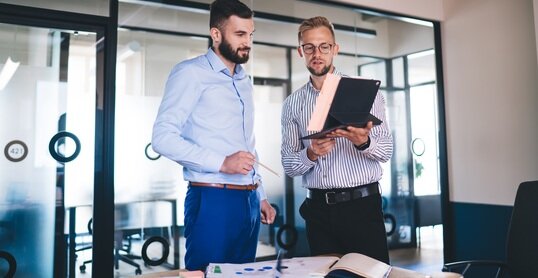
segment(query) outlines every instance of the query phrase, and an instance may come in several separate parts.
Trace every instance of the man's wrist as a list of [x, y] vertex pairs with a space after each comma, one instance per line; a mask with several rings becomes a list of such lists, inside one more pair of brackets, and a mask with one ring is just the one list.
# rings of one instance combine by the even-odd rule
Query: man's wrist
[[370, 141], [371, 142], [369, 135], [368, 138], [366, 142], [360, 145], [355, 145], [355, 146], [358, 150], [363, 151], [367, 149], [370, 145]]
[[315, 161], [319, 158], [318, 157], [308, 146], [307, 149], [307, 156], [311, 161]]

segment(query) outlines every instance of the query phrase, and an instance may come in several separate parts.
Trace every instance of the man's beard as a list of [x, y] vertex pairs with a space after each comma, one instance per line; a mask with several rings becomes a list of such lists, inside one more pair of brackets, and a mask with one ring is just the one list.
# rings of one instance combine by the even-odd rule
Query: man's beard
[[241, 64], [246, 63], [249, 59], [249, 53], [248, 51], [246, 55], [242, 56], [239, 53], [239, 51], [244, 50], [250, 51], [250, 47], [238, 48], [234, 51], [234, 50], [224, 37], [223, 38], [222, 42], [218, 47], [219, 51], [223, 57], [232, 62], [236, 64]]
[[320, 72], [316, 72], [316, 70], [312, 67], [308, 67], [307, 65], [307, 68], [312, 75], [317, 76], [323, 76], [327, 74], [330, 70], [331, 69], [331, 65], [330, 65], [323, 67]]

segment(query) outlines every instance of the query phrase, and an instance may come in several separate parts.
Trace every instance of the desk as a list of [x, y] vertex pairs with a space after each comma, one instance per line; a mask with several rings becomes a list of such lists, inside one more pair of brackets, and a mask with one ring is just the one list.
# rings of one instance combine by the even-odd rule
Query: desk
[[[459, 278], [463, 277], [459, 274], [450, 272], [440, 272], [426, 275], [421, 273], [401, 268], [397, 267], [393, 267], [393, 268], [388, 278]], [[170, 270], [172, 271], [167, 271], [136, 276], [132, 278], [147, 278], [170, 277], [179, 277], [180, 270]]]
[[149, 278], [168, 277], [179, 277], [180, 270], [175, 269], [177, 270], [172, 270], [168, 271], [160, 272], [146, 274], [135, 276], [132, 277], [134, 278]]

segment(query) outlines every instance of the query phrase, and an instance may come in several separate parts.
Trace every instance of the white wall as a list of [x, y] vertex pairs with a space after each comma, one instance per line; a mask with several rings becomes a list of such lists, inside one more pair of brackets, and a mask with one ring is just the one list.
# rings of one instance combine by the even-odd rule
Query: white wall
[[[535, 29], [536, 41], [537, 47], [538, 45], [538, 0], [533, 0], [534, 16], [534, 24]], [[537, 48], [537, 53], [538, 51], [538, 46]]]
[[534, 18], [532, 0], [507, 1], [503, 0], [444, 0], [445, 21], [441, 24], [445, 87], [450, 197], [452, 201], [505, 205], [513, 205], [517, 186], [523, 180], [538, 179], [538, 104], [537, 59]]
[[379, 0], [338, 0], [334, 2], [343, 2], [412, 16], [441, 21], [441, 26], [445, 87], [445, 103], [446, 107], [450, 201], [505, 205], [513, 205], [517, 186], [521, 181], [538, 179], [538, 82], [537, 58], [538, 30], [538, 0], [415, 0], [401, 1]]
[[398, 0], [335, 0], [332, 2], [339, 2], [362, 6], [376, 9], [386, 11], [422, 18], [427, 19], [440, 21], [444, 19], [443, 8], [443, 0], [404, 0], [406, 1]]
[[412, 24], [400, 21], [390, 21], [390, 25], [388, 35], [389, 56], [392, 57], [398, 56], [420, 51], [434, 48], [434, 31], [432, 27]]

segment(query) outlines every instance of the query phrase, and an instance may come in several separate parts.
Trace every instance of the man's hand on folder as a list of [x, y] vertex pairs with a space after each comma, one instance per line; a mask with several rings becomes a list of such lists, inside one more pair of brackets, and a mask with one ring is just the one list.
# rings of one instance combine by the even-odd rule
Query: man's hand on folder
[[307, 149], [307, 155], [310, 160], [314, 161], [318, 159], [318, 157], [325, 155], [330, 152], [333, 148], [335, 144], [335, 138], [331, 138], [327, 137], [326, 138], [318, 139], [312, 139], [310, 145]]
[[345, 129], [338, 129], [332, 132], [327, 137], [342, 137], [346, 138], [351, 141], [354, 145], [359, 146], [368, 142], [369, 133], [373, 126], [373, 122], [369, 121], [365, 127], [361, 128], [357, 127], [349, 126]]

